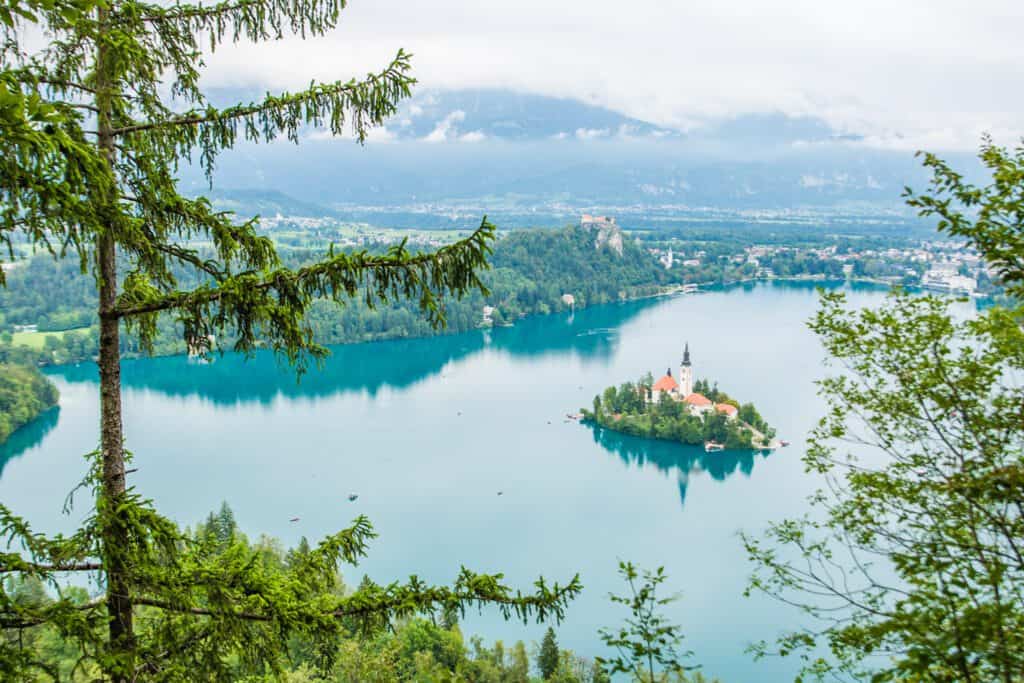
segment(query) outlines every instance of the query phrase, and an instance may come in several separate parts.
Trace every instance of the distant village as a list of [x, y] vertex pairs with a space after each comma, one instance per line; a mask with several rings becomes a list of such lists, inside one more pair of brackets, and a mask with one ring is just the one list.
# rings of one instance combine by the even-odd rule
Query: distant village
[[749, 246], [732, 255], [709, 257], [707, 251], [699, 249], [687, 253], [673, 248], [648, 248], [649, 252], [667, 269], [680, 268], [700, 268], [714, 262], [735, 266], [749, 266], [750, 279], [773, 279], [781, 277], [813, 278], [820, 273], [777, 273], [772, 265], [776, 258], [783, 257], [793, 260], [812, 258], [824, 264], [821, 275], [830, 272], [848, 279], [855, 278], [891, 284], [913, 285], [940, 292], [975, 295], [982, 291], [979, 282], [991, 283], [999, 279], [995, 270], [983, 262], [977, 253], [963, 244], [949, 241], [924, 241], [913, 247], [879, 249], [849, 249], [841, 252], [837, 245], [819, 248], [805, 248], [781, 246]]
[[[977, 252], [962, 243], [953, 241], [923, 241], [914, 246], [893, 247], [882, 249], [841, 248], [837, 245], [816, 248], [758, 245], [746, 246], [738, 253], [709, 255], [707, 250], [698, 248], [687, 251], [678, 247], [649, 247], [647, 251], [666, 268], [699, 269], [710, 264], [745, 266], [752, 279], [769, 279], [794, 276], [790, 273], [776, 273], [772, 266], [776, 258], [813, 259], [826, 265], [821, 269], [846, 278], [871, 279], [890, 284], [916, 285], [926, 289], [948, 293], [972, 295], [979, 293], [979, 283], [997, 281], [997, 273], [983, 262]], [[581, 227], [599, 230], [618, 227], [614, 217], [583, 214], [580, 221]], [[805, 276], [814, 274], [798, 273]]]
[[[667, 269], [687, 269], [697, 272], [710, 266], [743, 268], [745, 279], [772, 279], [781, 278], [814, 279], [816, 275], [878, 281], [883, 283], [911, 285], [946, 293], [973, 295], [988, 293], [997, 276], [993, 269], [985, 264], [977, 253], [958, 241], [923, 241], [917, 244], [879, 249], [834, 245], [810, 248], [772, 245], [749, 245], [734, 253], [709, 253], [707, 249], [678, 240], [676, 244], [661, 245], [656, 234], [649, 234], [643, 239], [651, 244], [647, 251]], [[284, 245], [308, 246], [310, 242], [331, 242], [342, 248], [363, 248], [389, 244], [395, 242], [395, 230], [358, 223], [342, 223], [332, 218], [277, 215], [261, 218], [261, 228]], [[609, 247], [621, 251], [622, 232], [614, 217], [582, 214], [578, 222], [581, 227], [596, 230], [598, 240], [610, 240]], [[459, 231], [403, 230], [411, 247], [437, 248], [460, 237]], [[775, 264], [780, 260], [807, 260], [819, 261], [821, 273], [779, 272]]]

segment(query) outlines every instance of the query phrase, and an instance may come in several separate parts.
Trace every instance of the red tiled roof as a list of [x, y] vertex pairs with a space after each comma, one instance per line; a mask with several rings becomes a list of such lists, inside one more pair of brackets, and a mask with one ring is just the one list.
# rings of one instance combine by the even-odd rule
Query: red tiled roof
[[689, 404], [700, 407], [712, 405], [712, 402], [707, 398], [701, 394], [694, 392], [685, 397], [683, 401]]
[[658, 380], [651, 388], [655, 391], [670, 391], [678, 388], [678, 382], [670, 375], [665, 375]]
[[724, 413], [729, 416], [735, 416], [738, 412], [736, 407], [730, 404], [724, 404], [720, 403], [715, 405], [716, 410], [720, 412]]

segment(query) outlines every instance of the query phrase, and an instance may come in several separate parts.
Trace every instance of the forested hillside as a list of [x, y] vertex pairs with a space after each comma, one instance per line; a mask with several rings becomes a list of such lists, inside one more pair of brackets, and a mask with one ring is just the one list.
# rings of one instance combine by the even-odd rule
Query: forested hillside
[[[570, 293], [578, 307], [649, 294], [674, 281], [673, 274], [632, 240], [597, 246], [597, 232], [578, 227], [513, 232], [497, 243], [491, 259], [492, 269], [481, 274], [491, 294], [487, 297], [475, 292], [460, 300], [446, 300], [447, 332], [458, 333], [489, 324], [506, 324], [524, 315], [557, 311], [567, 308], [561, 297]], [[90, 358], [97, 348], [96, 303], [90, 275], [81, 274], [75, 261], [56, 262], [44, 254], [9, 272], [7, 289], [0, 289], [0, 331], [2, 344], [19, 345], [20, 339], [11, 333], [16, 325], [37, 325], [43, 336], [35, 351], [35, 360], [44, 364], [72, 362]], [[343, 308], [324, 300], [313, 307], [308, 317], [319, 343], [334, 344], [428, 335], [437, 333], [418, 311], [417, 302], [403, 301], [373, 308], [355, 298]], [[158, 354], [182, 353], [186, 350], [171, 318], [163, 318], [156, 346]], [[311, 251], [295, 249], [281, 252], [287, 267], [302, 267], [316, 257]], [[137, 342], [127, 336], [122, 343], [122, 352], [131, 355], [138, 352]], [[484, 319], [484, 306], [493, 307], [487, 323]], [[184, 286], [198, 285], [183, 275], [181, 281]], [[219, 340], [222, 347], [231, 340]]]
[[0, 367], [0, 443], [6, 440], [10, 434], [36, 417], [42, 412], [56, 405], [59, 396], [56, 387], [34, 367], [2, 363]]

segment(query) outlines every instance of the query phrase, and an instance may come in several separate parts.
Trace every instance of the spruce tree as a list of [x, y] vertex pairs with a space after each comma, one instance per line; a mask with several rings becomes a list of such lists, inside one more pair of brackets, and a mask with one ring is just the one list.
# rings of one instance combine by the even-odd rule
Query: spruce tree
[[217, 514], [217, 521], [216, 534], [218, 542], [225, 545], [229, 544], [233, 539], [237, 531], [237, 524], [233, 512], [227, 502], [223, 501], [220, 509]]
[[553, 676], [558, 667], [559, 661], [559, 650], [554, 629], [549, 627], [543, 637], [538, 655], [538, 668], [540, 671], [543, 679], [548, 680]]
[[[371, 585], [343, 598], [330, 591], [340, 562], [356, 563], [374, 534], [365, 517], [326, 539], [282, 575], [268, 575], [244, 552], [203, 553], [130, 485], [123, 431], [119, 357], [123, 331], [135, 334], [142, 349], [152, 349], [159, 315], [175, 319], [190, 350], [209, 354], [213, 337], [233, 339], [234, 350], [248, 354], [263, 344], [303, 370], [327, 352], [315, 342], [303, 314], [322, 297], [341, 303], [357, 295], [372, 304], [410, 296], [435, 326], [444, 324], [443, 298], [483, 288], [477, 272], [485, 267], [495, 229], [485, 219], [468, 238], [430, 253], [411, 253], [403, 242], [384, 254], [327, 252], [320, 261], [294, 271], [283, 267], [271, 240], [257, 233], [255, 220], [242, 221], [178, 192], [175, 173], [182, 158], [194, 158], [211, 178], [218, 153], [240, 142], [266, 142], [283, 136], [297, 143], [304, 126], [324, 126], [333, 134], [351, 133], [360, 142], [392, 113], [413, 86], [409, 55], [401, 51], [381, 70], [362, 79], [325, 83], [225, 108], [213, 107], [198, 85], [204, 52], [234, 41], [271, 42], [288, 35], [321, 36], [335, 27], [346, 0], [228, 0], [215, 4], [157, 4], [133, 0], [0, 0], [0, 246], [11, 247], [15, 233], [58, 257], [70, 255], [95, 278], [99, 299], [100, 444], [83, 485], [94, 493], [94, 506], [84, 526], [70, 537], [45, 538], [5, 507], [0, 506], [0, 532], [20, 548], [0, 555], [0, 572], [37, 578], [56, 587], [62, 572], [83, 571], [98, 577], [104, 594], [83, 604], [60, 597], [42, 608], [17, 604], [0, 593], [0, 627], [26, 630], [50, 623], [80, 649], [82, 672], [108, 680], [232, 680], [245, 672], [281, 672], [286, 642], [294, 633], [326, 643], [341, 634], [343, 621], [388, 619], [436, 609], [495, 603], [506, 617], [559, 618], [579, 583], [550, 587], [540, 579], [533, 594], [513, 592], [495, 577], [462, 570], [453, 586], [428, 586], [413, 576], [406, 584]], [[18, 677], [49, 666], [7, 638], [0, 640], [0, 669]], [[178, 284], [182, 269], [199, 278], [200, 285], [186, 290]], [[43, 49], [28, 49], [26, 35], [47, 36]]]

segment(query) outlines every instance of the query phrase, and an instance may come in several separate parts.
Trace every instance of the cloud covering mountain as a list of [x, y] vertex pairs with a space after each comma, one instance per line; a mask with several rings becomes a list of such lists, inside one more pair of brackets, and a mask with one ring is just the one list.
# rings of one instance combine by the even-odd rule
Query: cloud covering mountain
[[[273, 196], [263, 202], [269, 210], [278, 205], [321, 207], [344, 214], [359, 207], [454, 215], [504, 212], [525, 218], [538, 211], [548, 216], [590, 207], [618, 207], [617, 211], [678, 212], [708, 209], [793, 211], [802, 210], [889, 212], [902, 210], [901, 191], [906, 184], [924, 185], [925, 179], [912, 153], [863, 145], [863, 138], [838, 131], [822, 119], [773, 113], [722, 118], [684, 133], [581, 102], [505, 91], [480, 89], [465, 91], [425, 91], [410, 99], [362, 148], [350, 140], [329, 138], [321, 131], [308, 130], [301, 146], [282, 142], [260, 147], [243, 145], [220, 158], [215, 189], [281, 192], [295, 204]], [[205, 191], [205, 181], [194, 170], [185, 176], [186, 188], [196, 192]], [[256, 195], [232, 192], [231, 208]], [[970, 154], [953, 154], [956, 163], [970, 164]], [[241, 92], [220, 92], [222, 98], [246, 99]]]
[[866, 144], [882, 148], [974, 149], [983, 130], [1009, 141], [1024, 132], [1024, 90], [1016, 87], [1024, 70], [1019, 31], [1024, 21], [1024, 4], [1016, 0], [863, 0], [856, 2], [793, 0], [723, 0], [603, 2], [591, 0], [524, 0], [514, 3], [448, 0], [420, 3], [403, 0], [352, 1], [335, 33], [315, 40], [286, 39], [277, 44], [226, 46], [208, 57], [207, 85], [277, 90], [302, 87], [312, 78], [333, 81], [380, 69], [401, 46], [414, 54], [413, 68], [422, 88], [460, 90], [496, 87], [580, 101], [663, 127], [687, 131], [711, 121], [767, 112], [820, 119], [841, 133], [861, 136]]

